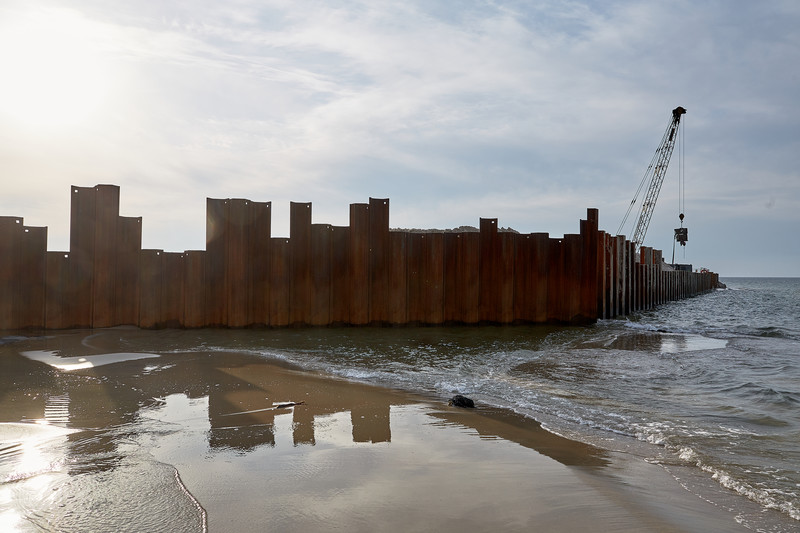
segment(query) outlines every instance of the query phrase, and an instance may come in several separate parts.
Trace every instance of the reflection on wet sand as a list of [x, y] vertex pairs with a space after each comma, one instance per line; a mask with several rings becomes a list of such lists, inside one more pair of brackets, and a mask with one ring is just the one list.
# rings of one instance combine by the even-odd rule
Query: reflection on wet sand
[[[181, 479], [187, 469], [189, 477], [203, 456], [251, 455], [257, 449], [287, 445], [286, 437], [275, 439], [279, 431], [287, 432], [289, 447], [315, 446], [317, 424], [330, 434], [328, 419], [349, 415], [348, 435], [335, 435], [336, 442], [391, 442], [390, 406], [413, 402], [408, 398], [363, 385], [333, 380], [275, 364], [250, 354], [215, 352], [166, 353], [147, 358], [110, 358], [68, 334], [62, 350], [54, 340], [2, 348], [0, 359], [0, 501], [10, 509], [0, 513], [0, 530], [25, 530], [27, 523], [34, 529], [97, 530], [118, 529], [120, 517], [134, 516], [143, 528], [168, 516], [169, 531], [202, 531], [206, 511], [192, 493], [199, 485], [187, 488]], [[68, 368], [56, 360], [62, 352], [91, 364]], [[176, 458], [165, 451], [173, 448], [182, 450]], [[180, 457], [195, 458], [182, 465]], [[23, 352], [35, 355], [31, 358], [19, 355]]]
[[[275, 416], [290, 414], [293, 445], [315, 445], [315, 420], [339, 413], [349, 413], [352, 430], [350, 440], [355, 443], [391, 443], [391, 406], [421, 401], [363, 384], [314, 375], [281, 363], [246, 353], [228, 352], [149, 353], [142, 351], [137, 359], [135, 351], [96, 353], [102, 350], [128, 349], [136, 345], [137, 330], [129, 338], [123, 330], [113, 330], [113, 334], [70, 334], [18, 343], [14, 354], [6, 354], [1, 358], [8, 371], [5, 378], [21, 386], [5, 387], [0, 402], [4, 421], [51, 419], [58, 404], [58, 423], [88, 431], [74, 442], [79, 456], [100, 459], [95, 465], [72, 463], [76, 468], [108, 468], [118, 460], [116, 449], [120, 431], [134, 422], [141, 411], [156, 408], [170, 395], [183, 394], [190, 399], [207, 398], [208, 444], [211, 448], [225, 447], [245, 451], [264, 445], [275, 446]], [[588, 447], [577, 452], [574, 443], [545, 431], [529, 419], [499, 410], [468, 412], [443, 406], [430, 412], [435, 418], [473, 429], [479, 434], [506, 439], [536, 450], [566, 464], [602, 464], [601, 451]], [[59, 360], [66, 357], [70, 361], [81, 359], [86, 365], [66, 368]], [[116, 434], [109, 435], [106, 428], [115, 428]]]
[[[240, 349], [229, 331], [224, 343], [212, 332], [150, 332], [116, 329], [90, 332], [67, 332], [0, 345], [0, 530], [134, 531], [278, 531], [371, 530], [383, 523], [385, 530], [581, 530], [662, 531], [663, 520], [650, 507], [660, 503], [660, 488], [642, 504], [622, 494], [629, 486], [620, 482], [609, 489], [605, 472], [614, 471], [613, 455], [549, 433], [532, 420], [500, 409], [465, 410], [397, 391], [320, 375], [268, 358], [249, 343]], [[10, 423], [32, 428], [36, 420], [71, 431], [36, 445]], [[38, 351], [53, 357], [83, 358], [92, 365], [68, 370], [19, 355]], [[154, 354], [159, 357], [129, 358], [129, 354]], [[226, 346], [225, 350], [203, 348], [207, 338], [210, 346]], [[114, 361], [106, 354], [128, 354]]]
[[[287, 380], [287, 374], [298, 372], [254, 361], [254, 357], [235, 354], [210, 353], [190, 355], [191, 364], [186, 365], [186, 355], [165, 356], [162, 366], [154, 366], [148, 361], [147, 372], [142, 369], [143, 363], [104, 367], [102, 375], [96, 370], [83, 370], [62, 376], [62, 385], [68, 387], [68, 394], [57, 390], [22, 393], [1, 402], [5, 419], [10, 415], [21, 420], [37, 420], [85, 429], [86, 433], [75, 443], [81, 456], [89, 454], [95, 458], [113, 455], [118, 433], [135, 420], [140, 411], [158, 407], [166, 397], [179, 393], [193, 399], [206, 398], [209, 424], [208, 444], [212, 447], [229, 447], [244, 451], [262, 445], [275, 446], [274, 428], [275, 417], [289, 413], [293, 417], [291, 425], [294, 445], [311, 445], [315, 444], [314, 419], [338, 413], [350, 413], [353, 442], [391, 442], [390, 405], [399, 401], [376, 397], [361, 384], [335, 381], [331, 386], [320, 387], [321, 378], [306, 375], [303, 380]], [[104, 435], [106, 428], [115, 428], [116, 436]], [[114, 462], [104, 459], [96, 466], [103, 468]], [[216, 366], [216, 360], [237, 366]], [[172, 362], [173, 357], [183, 359], [178, 365]]]
[[[225, 375], [224, 381], [231, 387], [223, 391], [212, 391], [209, 395], [209, 420], [211, 424], [210, 445], [215, 446], [225, 445], [241, 449], [246, 449], [255, 445], [275, 443], [273, 432], [275, 416], [291, 411], [293, 416], [292, 431], [294, 445], [315, 443], [314, 418], [350, 412], [353, 442], [391, 442], [390, 417], [390, 401], [387, 397], [381, 401], [369, 400], [358, 392], [364, 392], [361, 384], [340, 382], [330, 386], [320, 387], [316, 380], [307, 376], [301, 381], [286, 379], [287, 369], [276, 369], [262, 363], [253, 363], [234, 367], [217, 368], [218, 372]], [[250, 426], [262, 427], [263, 434], [250, 441], [241, 429]], [[283, 407], [274, 406], [296, 402], [298, 405]]]

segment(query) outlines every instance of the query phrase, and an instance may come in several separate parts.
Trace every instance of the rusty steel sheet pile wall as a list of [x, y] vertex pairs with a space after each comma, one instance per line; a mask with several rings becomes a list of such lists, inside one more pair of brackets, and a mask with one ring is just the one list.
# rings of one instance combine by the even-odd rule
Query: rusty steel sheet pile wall
[[497, 218], [480, 218], [478, 231], [390, 230], [388, 199], [370, 198], [368, 203], [351, 203], [349, 227], [312, 223], [311, 203], [290, 203], [290, 238], [271, 237], [271, 203], [240, 199], [207, 199], [206, 250], [168, 251], [142, 248], [142, 218], [119, 216], [119, 186], [71, 187], [70, 250], [47, 251], [47, 228], [24, 226], [22, 217], [0, 216], [0, 330], [57, 329], [134, 325], [144, 328], [246, 327], [554, 323], [587, 323], [649, 309], [662, 303], [705, 293], [717, 287], [718, 274], [664, 270], [661, 251], [643, 246], [637, 256], [634, 245], [623, 236], [613, 236], [598, 229], [598, 209], [587, 209], [587, 220], [580, 220], [579, 233], [553, 239], [547, 234], [500, 231]]

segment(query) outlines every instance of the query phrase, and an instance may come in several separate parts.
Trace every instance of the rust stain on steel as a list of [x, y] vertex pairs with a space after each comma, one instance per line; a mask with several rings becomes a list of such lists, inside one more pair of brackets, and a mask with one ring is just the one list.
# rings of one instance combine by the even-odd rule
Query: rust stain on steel
[[21, 217], [0, 216], [0, 329], [55, 329], [133, 325], [149, 328], [170, 327], [212, 327], [441, 324], [582, 323], [626, 314], [715, 289], [718, 274], [663, 271], [662, 252], [643, 246], [637, 259], [631, 241], [599, 230], [597, 209], [587, 209], [587, 218], [579, 222], [580, 233], [552, 239], [548, 234], [500, 231], [496, 218], [481, 218], [479, 232], [463, 227], [453, 231], [389, 230], [389, 199], [370, 198], [368, 203], [350, 204], [350, 225], [342, 227], [312, 223], [310, 203], [290, 203], [290, 238], [271, 237], [271, 203], [240, 199], [206, 199], [206, 249], [175, 252], [141, 249], [142, 218], [119, 216], [119, 186], [99, 185], [92, 187], [70, 187], [70, 248], [68, 252], [46, 251], [47, 228], [25, 227]]

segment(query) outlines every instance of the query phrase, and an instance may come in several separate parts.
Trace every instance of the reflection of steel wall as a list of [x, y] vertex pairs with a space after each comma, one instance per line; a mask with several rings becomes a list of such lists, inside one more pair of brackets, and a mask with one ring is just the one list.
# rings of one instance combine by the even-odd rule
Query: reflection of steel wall
[[356, 405], [351, 410], [352, 436], [353, 442], [366, 442], [370, 443], [391, 442], [390, 407], [388, 404], [379, 404], [375, 405]]
[[521, 234], [499, 231], [497, 219], [480, 219], [479, 231], [449, 232], [389, 231], [389, 199], [376, 199], [350, 206], [350, 224], [346, 228], [311, 223], [311, 203], [291, 203], [289, 238], [271, 238], [271, 204], [241, 199], [207, 199], [207, 250], [174, 253], [141, 249], [141, 218], [119, 217], [119, 186], [110, 185], [71, 188], [70, 252], [46, 252], [47, 228], [25, 227], [20, 217], [0, 217], [0, 329], [98, 327], [129, 324], [145, 327], [228, 327], [353, 324], [585, 323], [648, 309], [667, 301], [689, 297], [716, 288], [718, 274], [661, 270], [661, 251], [642, 247], [637, 258], [631, 241], [598, 230], [598, 210], [589, 209], [578, 234], [551, 239], [546, 233]]

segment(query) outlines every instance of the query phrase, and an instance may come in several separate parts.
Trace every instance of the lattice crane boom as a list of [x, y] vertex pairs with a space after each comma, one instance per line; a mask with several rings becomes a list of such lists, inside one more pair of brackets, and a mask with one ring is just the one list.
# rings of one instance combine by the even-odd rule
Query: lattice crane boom
[[678, 135], [677, 135], [680, 124], [681, 116], [686, 113], [686, 108], [678, 107], [673, 110], [671, 119], [660, 143], [622, 222], [617, 233], [620, 234], [632, 210], [645, 183], [649, 183], [646, 194], [641, 206], [631, 239], [637, 252], [642, 245], [656, 204], [673, 151]]

